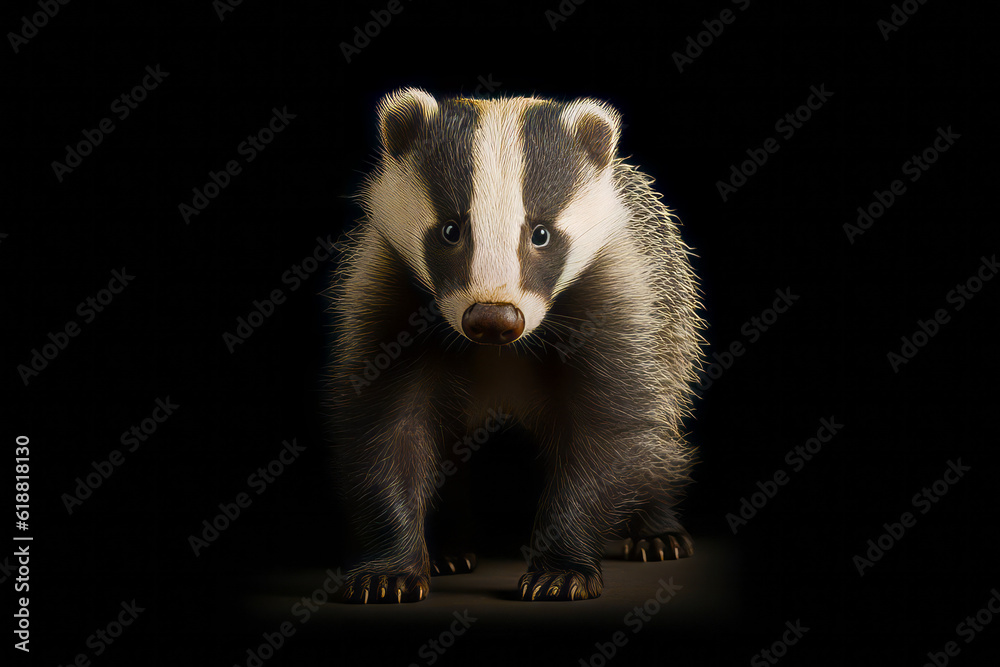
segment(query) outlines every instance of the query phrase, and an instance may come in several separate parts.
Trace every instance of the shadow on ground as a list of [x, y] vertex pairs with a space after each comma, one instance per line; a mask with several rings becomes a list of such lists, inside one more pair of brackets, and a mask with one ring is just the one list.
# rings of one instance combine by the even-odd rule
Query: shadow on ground
[[[268, 656], [287, 657], [289, 645], [304, 650], [309, 645], [318, 652], [323, 645], [343, 656], [386, 656], [395, 653], [409, 664], [434, 664], [448, 653], [475, 657], [482, 665], [516, 646], [531, 647], [532, 655], [575, 656], [587, 660], [601, 642], [608, 652], [617, 632], [619, 645], [613, 650], [639, 652], [633, 645], [662, 643], [665, 634], [682, 637], [712, 633], [737, 621], [739, 613], [736, 555], [729, 551], [729, 541], [702, 539], [693, 558], [653, 563], [604, 560], [605, 591], [599, 599], [573, 602], [523, 602], [515, 599], [515, 587], [526, 566], [520, 561], [483, 558], [473, 574], [433, 577], [431, 594], [423, 603], [352, 605], [333, 601], [313, 605], [308, 599], [323, 600], [323, 586], [334, 587], [327, 570], [294, 571], [259, 578], [250, 583], [244, 601], [251, 623], [261, 629], [236, 664], [254, 665], [253, 652], [266, 663]], [[268, 649], [266, 633], [271, 633], [271, 644], [282, 643], [276, 652]], [[287, 637], [279, 642], [273, 633], [283, 628]]]

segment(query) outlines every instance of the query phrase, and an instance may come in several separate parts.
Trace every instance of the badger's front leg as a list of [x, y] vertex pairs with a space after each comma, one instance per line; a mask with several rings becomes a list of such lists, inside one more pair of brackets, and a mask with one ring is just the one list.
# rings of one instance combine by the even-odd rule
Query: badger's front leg
[[390, 414], [368, 426], [368, 431], [359, 434], [342, 468], [348, 505], [351, 511], [355, 532], [364, 550], [363, 562], [348, 572], [343, 592], [345, 601], [361, 603], [422, 601], [429, 593], [430, 566], [424, 534], [424, 520], [433, 489], [433, 469], [437, 458], [430, 413], [425, 403], [414, 397], [398, 397]]
[[610, 428], [594, 419], [581, 417], [559, 429], [553, 429], [550, 441], [543, 443], [548, 454], [548, 480], [535, 521], [530, 546], [528, 572], [521, 577], [518, 586], [521, 600], [579, 600], [599, 597], [604, 587], [600, 563], [608, 533], [634, 505], [634, 485], [630, 474], [638, 468], [628, 453], [630, 437], [619, 428]]

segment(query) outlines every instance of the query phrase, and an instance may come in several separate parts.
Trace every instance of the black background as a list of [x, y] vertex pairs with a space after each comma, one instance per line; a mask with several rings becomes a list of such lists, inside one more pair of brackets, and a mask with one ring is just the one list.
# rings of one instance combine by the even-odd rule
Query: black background
[[[97, 663], [155, 663], [175, 655], [198, 664], [234, 664], [256, 632], [236, 603], [243, 573], [339, 565], [342, 529], [335, 511], [319, 412], [325, 320], [321, 293], [333, 263], [326, 263], [293, 292], [281, 276], [361, 215], [350, 196], [372, 163], [376, 144], [374, 106], [390, 89], [413, 84], [440, 96], [484, 94], [603, 98], [622, 111], [621, 152], [648, 172], [682, 221], [704, 289], [710, 355], [748, 337], [740, 329], [786, 289], [800, 298], [705, 391], [689, 429], [702, 457], [684, 512], [693, 535], [718, 537], [738, 563], [739, 620], [686, 637], [648, 635], [622, 659], [743, 664], [778, 637], [783, 621], [802, 617], [814, 631], [783, 663], [923, 664], [998, 587], [994, 449], [997, 280], [987, 283], [960, 311], [945, 296], [996, 253], [994, 11], [929, 1], [885, 40], [877, 25], [894, 11], [888, 2], [851, 10], [836, 3], [670, 3], [663, 7], [591, 0], [551, 26], [555, 0], [528, 8], [408, 3], [348, 63], [340, 47], [386, 5], [244, 2], [222, 18], [208, 0], [197, 3], [69, 3], [16, 52], [7, 45], [5, 214], [0, 233], [6, 398], [3, 443], [28, 434], [32, 450], [32, 664], [68, 664], [89, 634], [115, 616], [120, 601], [135, 598], [148, 611]], [[294, 438], [307, 449], [218, 539], [195, 558], [187, 538], [247, 486], [247, 475], [277, 456], [282, 440]], [[851, 561], [957, 458], [972, 469], [862, 578]], [[784, 453], [813, 436], [825, 416], [845, 427], [734, 537], [725, 517], [785, 464]], [[523, 449], [491, 454], [490, 525], [516, 545], [527, 537], [530, 503], [517, 495]], [[70, 516], [61, 497], [120, 445], [120, 434], [152, 413], [155, 399], [168, 397], [181, 407]], [[135, 280], [27, 385], [16, 370], [39, 349], [123, 266]], [[272, 662], [336, 664], [353, 656], [379, 665], [389, 654], [393, 629], [374, 626], [371, 635], [324, 636]], [[473, 639], [441, 664], [532, 661], [540, 650], [559, 656], [541, 626], [495, 646]], [[278, 287], [288, 300], [231, 354], [221, 336]], [[852, 244], [842, 228], [897, 178], [907, 191]], [[186, 225], [177, 208], [234, 158], [244, 169]], [[724, 202], [716, 185], [770, 136], [781, 148]], [[941, 307], [951, 319], [896, 373], [886, 357]], [[728, 7], [736, 19], [680, 73], [671, 56]], [[107, 116], [116, 128], [60, 182], [51, 166]], [[126, 119], [117, 119], [110, 104], [157, 65], [169, 74]], [[296, 117], [248, 164], [236, 147], [284, 107]], [[914, 183], [900, 169], [948, 127], [961, 137]], [[813, 85], [833, 94], [790, 139], [776, 132], [774, 122], [806, 102]], [[994, 623], [954, 658], [955, 664], [985, 664], [998, 645]], [[2, 16], [3, 32], [18, 31], [37, 4], [17, 1]], [[563, 665], [587, 652], [567, 645]]]

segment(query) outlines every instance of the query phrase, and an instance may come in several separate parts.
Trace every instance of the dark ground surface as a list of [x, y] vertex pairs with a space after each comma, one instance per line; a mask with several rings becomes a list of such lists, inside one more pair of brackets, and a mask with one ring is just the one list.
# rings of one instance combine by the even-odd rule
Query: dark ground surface
[[[642, 606], [666, 584], [677, 584], [676, 593], [657, 615], [672, 619], [663, 623], [688, 627], [701, 627], [734, 619], [737, 615], [739, 594], [734, 576], [737, 569], [733, 554], [724, 552], [720, 543], [702, 548], [697, 558], [655, 563], [641, 563], [612, 560], [604, 562], [605, 591], [599, 598], [579, 604], [530, 604], [519, 601], [515, 595], [516, 583], [525, 570], [524, 562], [486, 558], [472, 574], [434, 577], [432, 581], [432, 593], [425, 604], [371, 605], [326, 604], [309, 622], [322, 628], [348, 632], [366, 629], [376, 624], [392, 630], [428, 632], [448, 626], [454, 611], [468, 609], [482, 621], [475, 624], [477, 634], [502, 634], [536, 628], [541, 624], [597, 628], [613, 627], [638, 605]], [[291, 572], [258, 582], [262, 592], [247, 599], [247, 608], [264, 619], [280, 622], [287, 619], [290, 610], [303, 596], [310, 597], [329, 575], [321, 570]]]
[[[771, 649], [778, 665], [925, 665], [954, 643], [949, 666], [998, 665], [1000, 618], [985, 605], [1000, 584], [1000, 534], [995, 461], [1000, 279], [984, 277], [997, 250], [996, 6], [987, 4], [786, 2], [469, 4], [407, 3], [349, 62], [341, 48], [387, 4], [245, 1], [219, 16], [219, 2], [70, 2], [32, 31], [22, 23], [42, 11], [35, 0], [4, 5], [4, 206], [0, 224], [0, 295], [5, 385], [0, 438], [10, 467], [18, 434], [31, 438], [30, 523], [31, 549], [29, 590], [17, 591], [13, 540], [0, 551], [0, 589], [10, 602], [2, 629], [10, 639], [17, 597], [30, 596], [31, 654], [12, 649], [5, 665], [455, 665], [601, 665], [598, 646], [628, 633], [609, 665], [759, 665]], [[328, 236], [336, 238], [361, 212], [350, 198], [375, 155], [375, 104], [400, 86], [423, 86], [437, 95], [527, 95], [608, 100], [625, 120], [619, 152], [649, 173], [681, 221], [704, 292], [709, 372], [687, 427], [700, 455], [681, 515], [697, 546], [693, 560], [662, 564], [606, 563], [606, 595], [595, 601], [535, 604], [510, 601], [539, 489], [529, 444], [493, 438], [473, 460], [482, 566], [474, 575], [436, 580], [429, 601], [398, 607], [326, 605], [304, 624], [289, 605], [315, 587], [325, 569], [349, 566], [320, 414], [326, 319], [322, 294], [332, 261], [292, 283], [282, 279]], [[198, 215], [185, 221], [178, 208], [233, 159], [243, 168]], [[625, 615], [654, 596], [663, 576], [684, 586], [638, 633], [631, 633]], [[233, 350], [223, 338], [278, 288], [286, 299]], [[285, 107], [295, 117], [251, 162], [238, 147]], [[69, 174], [52, 169], [106, 117], [116, 126]], [[718, 186], [770, 138], [781, 146], [725, 199]], [[19, 370], [72, 321], [80, 331], [27, 383]], [[111, 104], [143, 81], [149, 66], [170, 73], [123, 119]], [[478, 620], [443, 655], [420, 654], [465, 609]], [[135, 448], [121, 438], [153, 413], [158, 398], [180, 406]], [[821, 86], [833, 94], [789, 135], [775, 126]], [[124, 268], [135, 279], [92, 317], [78, 310]], [[252, 501], [205, 546], [191, 544], [240, 492]], [[844, 232], [898, 181], [907, 188], [858, 237]], [[263, 487], [252, 477], [294, 439], [303, 452]], [[787, 480], [734, 531], [731, 516], [778, 475]], [[795, 459], [823, 420], [844, 425], [808, 461]], [[914, 178], [904, 165], [923, 155], [944, 132], [959, 136]], [[296, 631], [270, 658], [248, 656], [287, 620]], [[109, 643], [99, 639], [132, 601], [143, 611]], [[87, 476], [108, 465], [79, 504], [66, 505]], [[780, 290], [798, 297], [785, 314], [768, 313]], [[782, 644], [789, 622], [810, 628], [794, 645]], [[945, 470], [959, 461], [970, 470], [946, 483]], [[901, 534], [895, 526], [908, 511], [914, 520]], [[733, 20], [713, 37], [724, 8]], [[941, 310], [948, 318], [936, 329], [927, 323]], [[15, 49], [9, 33], [32, 33]], [[695, 54], [680, 70], [676, 53]]]
[[[289, 644], [315, 645], [319, 641], [336, 641], [346, 654], [361, 658], [369, 650], [353, 647], [351, 638], [384, 636], [380, 648], [390, 648], [403, 664], [423, 662], [427, 656], [438, 652], [442, 659], [452, 650], [465, 654], [484, 642], [500, 651], [511, 648], [510, 641], [535, 644], [545, 633], [551, 636], [540, 648], [567, 657], [576, 654], [587, 661], [596, 650], [594, 643], [613, 642], [614, 632], [622, 632], [619, 650], [625, 661], [630, 652], [635, 659], [663, 639], [704, 633], [737, 620], [739, 613], [739, 594], [733, 553], [727, 553], [722, 543], [705, 544], [696, 557], [673, 562], [641, 563], [610, 560], [604, 562], [605, 592], [600, 598], [572, 604], [519, 602], [514, 595], [515, 586], [525, 567], [522, 561], [487, 559], [471, 574], [433, 578], [431, 597], [420, 603], [397, 605], [354, 605], [330, 603], [307, 615], [301, 600], [321, 588], [329, 575], [322, 570], [284, 573], [250, 585], [262, 593], [246, 598], [247, 613], [264, 628], [276, 628], [288, 620], [296, 630], [288, 639]], [[468, 630], [455, 638], [454, 646], [446, 636], [447, 650], [436, 651], [428, 642], [435, 640], [442, 646], [441, 634], [450, 632], [456, 619], [470, 619]], [[460, 664], [452, 657], [449, 664]]]

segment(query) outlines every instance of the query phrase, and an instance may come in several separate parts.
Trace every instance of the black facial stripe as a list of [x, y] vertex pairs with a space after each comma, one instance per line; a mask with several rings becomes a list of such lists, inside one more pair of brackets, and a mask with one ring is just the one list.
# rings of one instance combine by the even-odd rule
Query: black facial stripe
[[446, 294], [468, 284], [470, 278], [472, 261], [474, 250], [474, 242], [468, 214], [449, 218], [459, 224], [462, 236], [456, 245], [448, 245], [441, 236], [442, 221], [429, 228], [424, 236], [423, 246], [428, 269], [434, 285], [435, 293], [439, 296]]
[[441, 221], [466, 213], [471, 207], [473, 184], [473, 147], [475, 131], [479, 121], [479, 112], [473, 104], [456, 100], [446, 100], [439, 103], [438, 111], [422, 129], [418, 140], [414, 145], [412, 159], [416, 161], [416, 167], [429, 193], [432, 205]]
[[523, 127], [525, 174], [523, 186], [523, 198], [529, 224], [554, 221], [568, 203], [583, 174], [587, 158], [586, 154], [574, 137], [567, 132], [559, 118], [565, 105], [552, 102], [544, 102], [530, 107], [524, 112]]
[[[566, 105], [553, 102], [545, 102], [530, 107], [524, 112], [523, 127], [525, 174], [522, 192], [527, 219], [521, 235], [518, 254], [521, 265], [521, 289], [539, 294], [546, 299], [550, 298], [564, 267], [569, 251], [569, 240], [555, 229], [554, 221], [568, 204], [583, 176], [587, 158], [586, 154], [574, 137], [566, 130], [559, 117]], [[548, 246], [536, 249], [531, 242], [531, 234], [536, 224], [545, 224], [551, 236]]]
[[[428, 193], [437, 222], [424, 235], [424, 253], [436, 293], [441, 294], [468, 283], [473, 255], [473, 243], [468, 215], [471, 208], [474, 164], [473, 154], [474, 136], [480, 117], [479, 112], [475, 105], [467, 101], [446, 100], [439, 103], [438, 112], [423, 129], [413, 149], [412, 159]], [[457, 245], [451, 246], [445, 244], [441, 236], [441, 225], [450, 219], [460, 224], [462, 237]]]
[[521, 289], [539, 294], [545, 299], [549, 299], [562, 272], [569, 252], [569, 242], [565, 235], [558, 232], [550, 225], [545, 225], [550, 233], [549, 244], [542, 248], [536, 248], [531, 242], [532, 231], [535, 225], [527, 224], [523, 227], [518, 247], [518, 253], [521, 270]]

